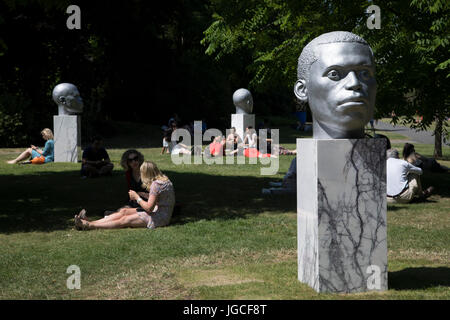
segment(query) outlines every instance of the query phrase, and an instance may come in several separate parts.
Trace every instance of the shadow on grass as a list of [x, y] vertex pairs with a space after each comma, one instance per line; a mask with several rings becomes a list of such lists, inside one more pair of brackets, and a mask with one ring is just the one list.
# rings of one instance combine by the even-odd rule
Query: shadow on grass
[[[400, 131], [404, 131], [408, 130], [406, 128], [392, 129], [377, 129], [376, 127], [375, 131], [384, 132], [382, 131], [387, 132], [393, 132]], [[372, 131], [372, 129], [366, 129], [366, 131]]]
[[441, 196], [442, 197], [450, 197], [450, 173], [439, 173], [425, 172], [422, 176], [422, 187], [425, 189], [429, 187], [430, 186], [434, 186], [435, 188], [434, 193]]
[[[0, 233], [7, 233], [42, 231], [46, 232], [69, 229], [73, 228], [73, 218], [82, 208], [86, 208], [89, 216], [95, 219], [102, 218], [104, 210], [112, 210], [122, 207], [127, 201], [128, 195], [124, 175], [121, 171], [114, 172], [112, 176], [93, 179], [81, 179], [78, 170], [58, 172], [41, 172], [36, 174], [20, 175], [0, 175], [1, 194]], [[165, 171], [173, 183], [175, 188], [177, 202], [181, 208], [180, 212], [173, 216], [171, 224], [183, 224], [199, 220], [218, 220], [242, 218], [265, 212], [271, 213], [296, 212], [296, 199], [295, 195], [280, 196], [276, 198], [264, 198], [261, 194], [261, 189], [275, 179], [247, 176], [219, 176], [200, 173]]]
[[397, 290], [417, 290], [426, 289], [432, 287], [441, 286], [450, 287], [450, 268], [444, 267], [431, 268], [429, 267], [421, 267], [419, 268], [407, 268], [403, 270], [394, 272], [389, 272], [388, 277], [389, 288]]

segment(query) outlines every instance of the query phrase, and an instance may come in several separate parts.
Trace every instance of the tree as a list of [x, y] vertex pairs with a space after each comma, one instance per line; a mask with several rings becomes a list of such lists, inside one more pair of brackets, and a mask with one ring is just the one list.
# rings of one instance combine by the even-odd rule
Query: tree
[[[209, 117], [209, 125], [215, 125], [232, 111], [231, 92], [225, 72], [216, 66], [212, 58], [204, 54], [200, 42], [203, 30], [210, 24], [211, 20], [208, 9], [202, 0], [179, 0], [156, 2], [140, 0], [130, 1], [113, 1], [107, 4], [100, 1], [78, 0], [77, 4], [81, 10], [81, 30], [69, 30], [66, 26], [66, 21], [69, 16], [65, 11], [71, 2], [67, 0], [0, 0], [0, 113], [4, 120], [0, 122], [0, 143], [4, 146], [14, 146], [31, 143], [40, 144], [39, 133], [44, 127], [52, 128], [53, 115], [58, 111], [51, 97], [53, 87], [60, 82], [70, 82], [77, 85], [85, 103], [82, 119], [82, 137], [88, 139], [94, 132], [105, 136], [113, 132], [109, 120], [143, 122], [161, 125], [176, 111], [186, 122]], [[8, 140], [7, 133], [14, 135], [14, 139]]]
[[[394, 111], [397, 116], [393, 118], [394, 124], [400, 120], [400, 116], [404, 116], [402, 122], [422, 130], [427, 128], [436, 120], [436, 139], [435, 156], [441, 155], [440, 142], [441, 123], [449, 114], [448, 77], [450, 65], [448, 52], [449, 38], [449, 1], [436, 1], [416, 0], [386, 1], [380, 4], [382, 22], [381, 29], [369, 30], [366, 25], [367, 16], [366, 9], [372, 3], [365, 1], [293, 1], [269, 0], [261, 1], [247, 0], [243, 1], [211, 0], [214, 21], [205, 32], [205, 36], [202, 43], [207, 46], [206, 53], [214, 56], [217, 61], [223, 61], [226, 56], [240, 55], [243, 50], [251, 57], [246, 70], [250, 79], [250, 87], [257, 91], [270, 92], [272, 88], [283, 88], [284, 97], [292, 97], [292, 87], [296, 79], [297, 59], [303, 47], [311, 40], [322, 33], [337, 30], [351, 31], [364, 37], [374, 50], [377, 66], [377, 79], [379, 84], [377, 98], [377, 117], [389, 115]], [[420, 123], [413, 122], [417, 112], [424, 117]]]
[[[274, 105], [279, 108], [280, 101], [289, 105], [281, 110], [285, 113], [290, 110], [293, 105], [294, 97], [292, 90], [296, 77], [297, 60], [303, 47], [311, 40], [322, 33], [337, 30], [351, 30], [357, 22], [362, 20], [363, 5], [366, 1], [359, 1], [355, 4], [347, 1], [329, 1], [267, 0], [263, 1], [247, 0], [241, 1], [211, 0], [211, 6], [214, 21], [204, 33], [205, 37], [202, 42], [206, 47], [206, 53], [214, 56], [217, 61], [226, 64], [230, 56], [239, 58], [244, 61], [245, 65], [228, 65], [229, 73], [239, 72], [239, 78], [248, 79], [245, 85], [266, 99], [275, 98]], [[271, 113], [277, 113], [276, 109], [272, 107]], [[347, 13], [344, 17], [341, 12]]]
[[[402, 1], [386, 1], [381, 5], [382, 25], [380, 30], [370, 30], [360, 27], [356, 29], [372, 46], [375, 52], [377, 60], [377, 76], [379, 80], [379, 87], [377, 96], [378, 116], [387, 116], [393, 111], [396, 116], [392, 119], [394, 123], [400, 122], [420, 130], [426, 130], [435, 121], [435, 142], [434, 157], [442, 157], [442, 135], [449, 132], [444, 122], [450, 113], [449, 87], [450, 68], [449, 49], [450, 35], [449, 31], [450, 11], [450, 5], [449, 1], [404, 0]], [[421, 122], [416, 121], [417, 114], [421, 117]]]

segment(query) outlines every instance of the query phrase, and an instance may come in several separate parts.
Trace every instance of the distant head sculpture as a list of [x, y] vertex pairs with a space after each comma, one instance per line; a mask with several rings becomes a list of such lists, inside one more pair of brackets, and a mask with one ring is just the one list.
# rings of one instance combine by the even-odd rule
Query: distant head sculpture
[[233, 102], [236, 107], [236, 114], [249, 114], [252, 112], [253, 108], [253, 99], [251, 94], [249, 90], [242, 88], [237, 90], [236, 90], [233, 95]]
[[61, 83], [56, 86], [53, 90], [52, 96], [54, 101], [58, 106], [58, 115], [67, 115], [78, 114], [82, 113], [83, 109], [83, 101], [77, 88], [75, 85], [68, 83]]
[[294, 92], [297, 98], [301, 102], [309, 104], [313, 117], [313, 139], [348, 139], [364, 137], [364, 127], [373, 116], [377, 85], [375, 77], [375, 64], [372, 50], [366, 41], [353, 33], [342, 31], [337, 31], [319, 35], [305, 46], [298, 60], [298, 68], [297, 81], [294, 88]]

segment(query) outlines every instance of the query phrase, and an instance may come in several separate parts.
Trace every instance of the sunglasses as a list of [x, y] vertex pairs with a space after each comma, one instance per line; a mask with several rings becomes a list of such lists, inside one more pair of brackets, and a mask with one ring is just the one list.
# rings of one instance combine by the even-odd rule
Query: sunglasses
[[140, 159], [138, 158], [140, 157], [136, 156], [132, 158], [128, 158], [128, 162], [137, 161]]

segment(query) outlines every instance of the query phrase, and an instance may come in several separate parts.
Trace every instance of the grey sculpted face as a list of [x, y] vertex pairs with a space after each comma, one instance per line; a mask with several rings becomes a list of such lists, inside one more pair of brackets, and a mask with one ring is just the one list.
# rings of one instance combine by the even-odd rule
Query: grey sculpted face
[[249, 114], [252, 112], [253, 108], [253, 99], [251, 94], [249, 90], [242, 88], [237, 90], [236, 90], [233, 95], [233, 102], [236, 107], [236, 114]]
[[373, 116], [374, 110], [377, 84], [375, 77], [375, 65], [372, 50], [363, 38], [349, 32], [337, 31], [324, 34], [314, 39], [303, 49], [298, 62], [298, 79], [294, 88], [295, 95], [302, 102], [308, 102], [313, 115], [313, 139], [341, 139], [364, 138], [364, 127]]
[[77, 88], [75, 85], [68, 83], [61, 83], [56, 86], [53, 90], [52, 96], [54, 101], [58, 105], [58, 109], [59, 115], [66, 115], [77, 114], [82, 113], [83, 109], [83, 101]]

